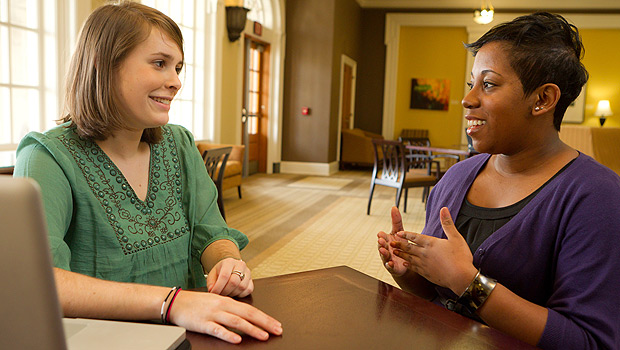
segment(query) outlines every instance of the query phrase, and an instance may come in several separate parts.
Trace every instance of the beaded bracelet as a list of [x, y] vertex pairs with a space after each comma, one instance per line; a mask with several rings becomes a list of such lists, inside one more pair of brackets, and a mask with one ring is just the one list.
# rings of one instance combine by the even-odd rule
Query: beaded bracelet
[[178, 287], [175, 292], [170, 302], [166, 311], [165, 320], [165, 324], [170, 324], [169, 320], [170, 312], [171, 307], [177, 296], [182, 289], [181, 287]]
[[161, 321], [164, 325], [166, 322], [166, 320], [164, 310], [166, 304], [171, 295], [176, 292], [177, 289], [180, 289], [180, 287], [174, 286], [176, 287], [172, 287], [162, 304], [160, 313], [161, 317]]

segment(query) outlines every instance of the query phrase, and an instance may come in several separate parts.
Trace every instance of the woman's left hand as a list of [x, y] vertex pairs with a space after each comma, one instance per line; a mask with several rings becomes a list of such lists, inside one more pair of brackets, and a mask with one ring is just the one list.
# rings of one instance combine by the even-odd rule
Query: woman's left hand
[[252, 293], [254, 286], [251, 276], [251, 272], [244, 261], [233, 258], [225, 258], [216, 263], [214, 267], [209, 272], [206, 280], [208, 291], [214, 293], [221, 295], [235, 297], [244, 297]]
[[391, 247], [395, 248], [394, 254], [408, 261], [412, 270], [433, 283], [450, 289], [459, 296], [465, 290], [476, 275], [477, 271], [473, 264], [473, 257], [468, 245], [461, 234], [457, 230], [450, 215], [448, 208], [444, 207], [440, 212], [440, 220], [447, 239], [441, 239], [411, 232], [400, 231], [396, 234], [397, 240], [390, 242]]

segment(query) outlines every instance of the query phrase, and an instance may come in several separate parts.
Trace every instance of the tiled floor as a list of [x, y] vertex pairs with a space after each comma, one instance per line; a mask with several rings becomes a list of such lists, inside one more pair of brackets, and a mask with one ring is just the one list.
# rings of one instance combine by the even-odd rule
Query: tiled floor
[[[371, 172], [365, 171], [344, 171], [329, 177], [321, 177], [280, 174], [251, 176], [243, 182], [243, 199], [237, 199], [236, 190], [229, 190], [224, 193], [224, 201], [229, 225], [244, 232], [250, 238], [250, 243], [242, 253], [252, 271], [253, 278], [258, 278], [342, 265], [346, 265], [383, 281], [394, 284], [393, 280], [383, 267], [376, 248], [376, 234], [381, 230], [389, 230], [391, 226], [389, 211], [395, 200], [395, 189], [377, 186], [372, 203], [371, 215], [366, 215]], [[408, 213], [403, 213], [403, 222], [407, 230], [420, 232], [423, 227], [425, 217], [424, 204], [420, 201], [422, 189], [409, 189]]]

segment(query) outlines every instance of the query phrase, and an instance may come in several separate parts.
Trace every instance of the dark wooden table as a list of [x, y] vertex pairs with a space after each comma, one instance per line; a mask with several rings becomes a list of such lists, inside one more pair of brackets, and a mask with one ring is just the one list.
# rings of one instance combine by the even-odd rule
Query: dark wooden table
[[284, 331], [282, 336], [272, 336], [264, 343], [244, 335], [241, 345], [233, 345], [206, 335], [188, 332], [187, 336], [194, 350], [207, 349], [388, 349], [531, 349], [532, 347], [516, 339], [415, 296], [350, 268], [343, 266], [255, 280], [255, 289], [252, 296], [241, 300], [257, 307], [282, 322]]

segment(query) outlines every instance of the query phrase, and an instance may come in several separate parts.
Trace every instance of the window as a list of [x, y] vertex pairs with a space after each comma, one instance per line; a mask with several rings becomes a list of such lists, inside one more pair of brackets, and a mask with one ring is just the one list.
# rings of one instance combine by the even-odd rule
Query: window
[[205, 89], [205, 72], [204, 68], [205, 56], [205, 0], [142, 0], [143, 4], [157, 9], [169, 16], [178, 24], [183, 34], [184, 44], [185, 64], [180, 76], [183, 86], [172, 104], [170, 112], [170, 122], [184, 126], [193, 133], [196, 139], [203, 139], [205, 107], [204, 101]]
[[247, 105], [248, 107], [248, 133], [251, 135], [257, 135], [259, 130], [258, 119], [260, 99], [260, 87], [261, 83], [260, 79], [261, 75], [261, 52], [257, 46], [253, 41], [250, 48], [250, 56], [248, 68], [248, 93], [247, 91], [248, 101]]
[[60, 117], [59, 100], [59, 45], [57, 32], [58, 4], [61, 0], [0, 0], [0, 151], [13, 150], [28, 131], [43, 131], [56, 125], [55, 121]]
[[244, 7], [248, 8], [250, 10], [247, 15], [247, 19], [251, 21], [260, 22], [258, 23], [264, 24], [264, 17], [263, 6], [262, 1], [258, 0], [246, 0], [244, 3]]
[[273, 22], [271, 17], [272, 13], [271, 6], [271, 2], [267, 1], [263, 2], [263, 0], [244, 0], [244, 7], [251, 9], [247, 16], [247, 20], [258, 22], [264, 26], [268, 28], [273, 28]]

